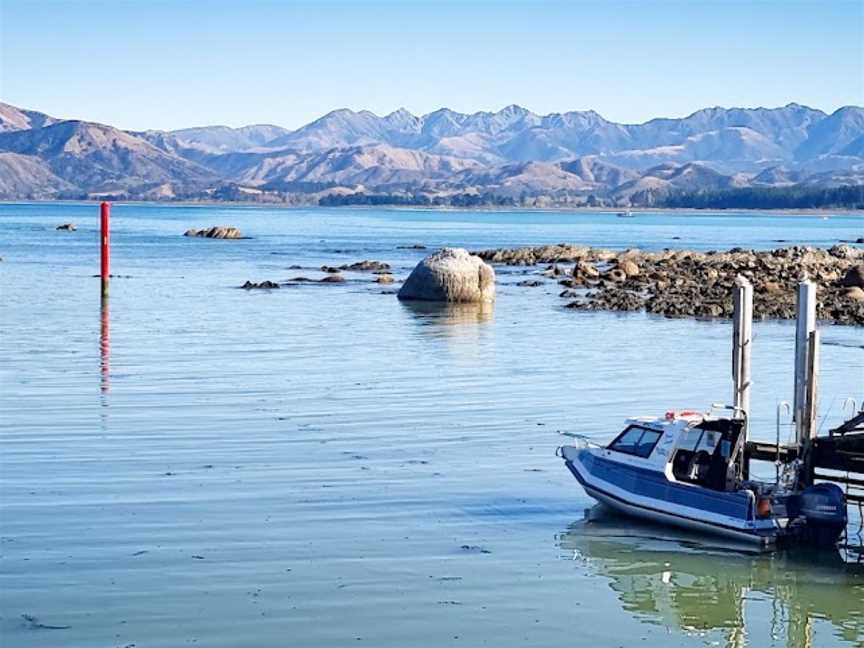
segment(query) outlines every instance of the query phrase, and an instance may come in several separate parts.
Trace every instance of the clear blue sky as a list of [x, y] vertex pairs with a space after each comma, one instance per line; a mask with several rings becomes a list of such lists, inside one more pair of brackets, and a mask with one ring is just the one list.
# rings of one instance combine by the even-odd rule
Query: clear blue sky
[[418, 114], [446, 106], [459, 111], [496, 110], [514, 102], [541, 113], [591, 108], [616, 121], [637, 122], [657, 116], [682, 116], [704, 106], [779, 106], [794, 101], [830, 111], [847, 104], [864, 104], [864, 0], [748, 0], [512, 2], [399, 1], [381, 2], [171, 1], [0, 0], [0, 99], [61, 117], [90, 119], [132, 129], [268, 122], [294, 128], [336, 108], [369, 109], [382, 115], [402, 106]]

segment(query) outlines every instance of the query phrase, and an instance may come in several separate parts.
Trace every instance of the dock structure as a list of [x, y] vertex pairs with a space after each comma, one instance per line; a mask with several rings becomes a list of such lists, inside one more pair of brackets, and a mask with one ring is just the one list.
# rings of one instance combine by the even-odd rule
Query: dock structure
[[[795, 359], [794, 404], [792, 409], [795, 434], [794, 442], [790, 445], [781, 444], [779, 435], [776, 443], [746, 440], [746, 459], [786, 464], [798, 461], [803, 465], [800, 474], [801, 486], [806, 487], [818, 481], [833, 482], [845, 487], [847, 503], [864, 504], [864, 406], [847, 421], [829, 432], [827, 436], [818, 436], [817, 412], [820, 337], [816, 325], [817, 286], [805, 278], [798, 286]], [[733, 360], [733, 369], [737, 391], [739, 375]], [[735, 321], [736, 337], [740, 325]]]

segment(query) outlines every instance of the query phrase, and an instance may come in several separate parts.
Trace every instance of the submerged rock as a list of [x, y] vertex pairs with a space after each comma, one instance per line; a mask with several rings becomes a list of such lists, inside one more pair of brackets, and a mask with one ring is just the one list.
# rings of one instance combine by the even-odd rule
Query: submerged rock
[[394, 277], [390, 274], [379, 274], [374, 281], [380, 284], [389, 284], [394, 282]]
[[77, 226], [73, 223], [63, 223], [65, 224], [58, 225], [55, 229], [59, 231], [77, 231]]
[[239, 228], [228, 226], [214, 226], [207, 229], [190, 229], [185, 232], [183, 236], [216, 239], [239, 239], [243, 238]]
[[345, 278], [340, 274], [330, 274], [319, 280], [319, 283], [345, 283]]
[[495, 271], [477, 256], [471, 255], [467, 250], [460, 248], [445, 248], [423, 259], [414, 269], [398, 293], [399, 299], [445, 302], [490, 302], [495, 300]]

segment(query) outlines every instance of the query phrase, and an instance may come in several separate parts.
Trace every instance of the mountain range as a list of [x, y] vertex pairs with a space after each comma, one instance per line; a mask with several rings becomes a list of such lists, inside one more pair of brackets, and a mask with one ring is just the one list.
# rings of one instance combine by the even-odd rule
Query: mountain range
[[826, 188], [864, 185], [864, 108], [849, 105], [830, 114], [794, 103], [780, 108], [706, 108], [681, 119], [657, 118], [641, 124], [617, 124], [590, 110], [538, 115], [515, 104], [496, 112], [459, 113], [445, 108], [418, 117], [403, 108], [382, 117], [367, 111], [335, 110], [296, 130], [265, 124], [241, 127], [208, 126], [171, 131], [126, 131], [100, 123], [65, 119], [0, 103], [0, 199], [103, 198], [173, 200], [242, 200], [312, 204], [327, 199], [374, 195], [408, 200], [421, 197], [446, 204], [450, 198], [469, 196], [523, 204], [653, 205], [669, 195], [751, 188]]

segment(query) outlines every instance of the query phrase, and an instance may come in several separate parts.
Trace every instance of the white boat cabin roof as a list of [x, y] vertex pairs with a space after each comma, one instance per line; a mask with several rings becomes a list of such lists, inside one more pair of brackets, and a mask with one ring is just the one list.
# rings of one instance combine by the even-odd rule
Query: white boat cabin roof
[[[672, 460], [677, 451], [684, 451], [691, 455], [702, 452], [712, 455], [724, 438], [720, 430], [725, 421], [731, 423], [730, 417], [719, 417], [712, 414], [687, 410], [682, 412], [672, 411], [661, 417], [645, 416], [628, 418], [622, 431], [607, 447], [607, 452], [611, 451], [628, 462], [647, 464], [659, 468]], [[728, 456], [728, 449], [721, 448], [722, 454]]]

